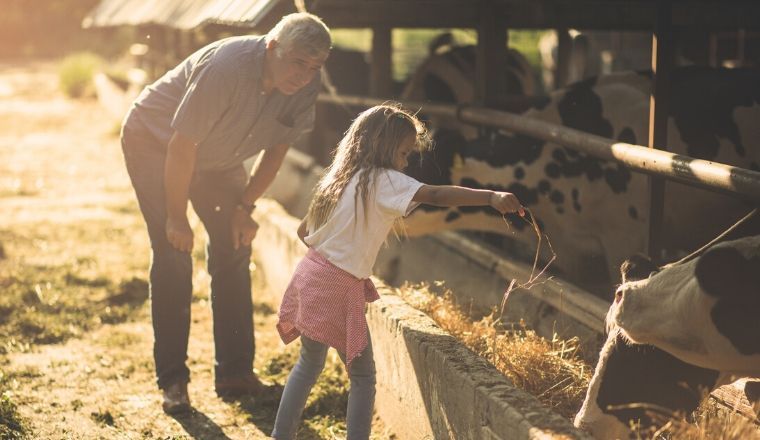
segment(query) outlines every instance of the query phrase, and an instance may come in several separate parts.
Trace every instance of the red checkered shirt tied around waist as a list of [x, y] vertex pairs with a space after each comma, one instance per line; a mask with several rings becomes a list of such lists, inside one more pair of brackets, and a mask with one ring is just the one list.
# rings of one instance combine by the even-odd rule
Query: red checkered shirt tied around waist
[[336, 266], [314, 249], [309, 249], [306, 255], [299, 263], [282, 299], [277, 328], [283, 343], [288, 344], [301, 335], [334, 348], [345, 355], [348, 370], [352, 361], [361, 354], [368, 344], [368, 334], [364, 303], [373, 302], [379, 299], [379, 294], [370, 278], [360, 279]]

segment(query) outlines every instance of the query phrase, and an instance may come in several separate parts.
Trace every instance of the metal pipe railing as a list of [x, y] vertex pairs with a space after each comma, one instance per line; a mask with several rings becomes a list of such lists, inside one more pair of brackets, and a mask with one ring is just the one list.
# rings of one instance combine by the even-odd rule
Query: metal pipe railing
[[[434, 103], [404, 102], [405, 107], [411, 109], [420, 109], [425, 113], [454, 118], [466, 123], [497, 127], [546, 141], [557, 143], [602, 159], [611, 160], [622, 163], [636, 171], [662, 176], [668, 179], [715, 191], [726, 192], [755, 203], [760, 203], [760, 172], [745, 169], [715, 162], [697, 159], [664, 151], [621, 142], [551, 123], [528, 117], [487, 108]], [[373, 106], [387, 101], [382, 99], [357, 96], [348, 96], [319, 94], [318, 101], [324, 103], [353, 106]]]

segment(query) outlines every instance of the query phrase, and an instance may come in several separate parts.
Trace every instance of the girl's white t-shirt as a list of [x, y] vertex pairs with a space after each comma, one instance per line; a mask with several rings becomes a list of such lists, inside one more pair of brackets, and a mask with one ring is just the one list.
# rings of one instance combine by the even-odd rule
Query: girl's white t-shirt
[[345, 188], [334, 210], [323, 225], [305, 237], [305, 242], [335, 265], [358, 278], [369, 278], [377, 255], [396, 219], [407, 215], [420, 204], [411, 200], [423, 183], [396, 170], [377, 168], [375, 172], [374, 184], [370, 178], [366, 211], [361, 196], [355, 197], [361, 171], [354, 175]]

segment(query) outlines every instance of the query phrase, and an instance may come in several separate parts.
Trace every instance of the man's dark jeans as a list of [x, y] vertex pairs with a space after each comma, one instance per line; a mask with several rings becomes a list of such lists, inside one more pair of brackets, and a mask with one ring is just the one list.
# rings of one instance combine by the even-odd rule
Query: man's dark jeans
[[[128, 172], [147, 226], [152, 249], [152, 258], [150, 272], [150, 290], [154, 336], [154, 357], [159, 387], [163, 389], [176, 382], [189, 381], [189, 370], [186, 365], [192, 292], [192, 254], [175, 250], [167, 240], [165, 229], [167, 217], [164, 184], [164, 169], [166, 148], [158, 145], [151, 137], [125, 127], [122, 134], [122, 147]], [[232, 170], [195, 173], [190, 186], [190, 202], [208, 233], [207, 265], [211, 280], [211, 299], [216, 358], [215, 367], [216, 379], [251, 374], [255, 347], [254, 343], [250, 272], [249, 271], [251, 248], [246, 246], [233, 250], [230, 221], [247, 181], [247, 175], [242, 165]]]

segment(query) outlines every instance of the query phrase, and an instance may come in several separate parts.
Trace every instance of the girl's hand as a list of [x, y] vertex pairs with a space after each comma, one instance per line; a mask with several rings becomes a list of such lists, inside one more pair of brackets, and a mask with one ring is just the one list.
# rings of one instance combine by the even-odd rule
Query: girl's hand
[[233, 248], [236, 250], [241, 247], [249, 247], [257, 232], [259, 225], [252, 219], [248, 213], [240, 209], [235, 209], [232, 215], [231, 222], [231, 228]]
[[508, 192], [493, 192], [490, 197], [489, 202], [490, 206], [497, 210], [502, 214], [518, 212], [521, 217], [525, 215], [524, 209], [515, 195]]

